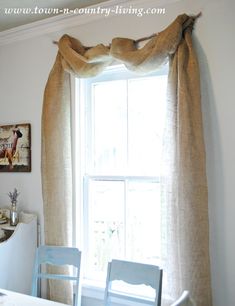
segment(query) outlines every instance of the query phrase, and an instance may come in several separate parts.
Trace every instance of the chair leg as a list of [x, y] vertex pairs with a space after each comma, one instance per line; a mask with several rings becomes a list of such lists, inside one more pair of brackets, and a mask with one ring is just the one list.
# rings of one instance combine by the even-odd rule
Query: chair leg
[[75, 306], [75, 305], [76, 299], [75, 301], [76, 297], [74, 292], [73, 294], [73, 306]]

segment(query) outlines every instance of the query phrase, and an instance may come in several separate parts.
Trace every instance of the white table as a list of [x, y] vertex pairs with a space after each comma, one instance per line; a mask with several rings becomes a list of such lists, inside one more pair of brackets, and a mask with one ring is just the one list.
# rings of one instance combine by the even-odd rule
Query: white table
[[2, 302], [0, 295], [0, 305], [3, 306], [69, 306], [66, 304], [64, 304], [43, 299], [34, 297], [27, 295], [22, 294], [7, 290], [1, 289], [0, 288], [0, 293], [2, 293], [6, 294]]

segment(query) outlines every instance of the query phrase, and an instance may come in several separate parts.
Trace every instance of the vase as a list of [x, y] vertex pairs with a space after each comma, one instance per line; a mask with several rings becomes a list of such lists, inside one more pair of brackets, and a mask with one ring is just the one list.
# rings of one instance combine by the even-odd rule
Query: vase
[[10, 210], [10, 226], [16, 226], [18, 223], [18, 214], [16, 206], [16, 204], [17, 203], [13, 202]]

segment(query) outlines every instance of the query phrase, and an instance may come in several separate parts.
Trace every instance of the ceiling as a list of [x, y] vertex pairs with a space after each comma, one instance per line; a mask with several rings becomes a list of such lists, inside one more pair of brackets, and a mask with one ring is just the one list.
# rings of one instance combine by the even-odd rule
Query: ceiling
[[85, 7], [107, 1], [108, 0], [19, 0], [0, 0], [0, 32], [11, 29], [15, 27], [31, 23], [32, 22], [44, 19], [49, 17], [56, 16], [53, 14], [39, 14], [38, 12], [33, 14], [27, 14], [22, 12], [20, 13], [15, 13], [7, 14], [5, 9], [20, 8], [28, 8], [34, 11], [36, 7], [39, 8], [56, 8], [61, 9], [65, 8], [72, 9]]

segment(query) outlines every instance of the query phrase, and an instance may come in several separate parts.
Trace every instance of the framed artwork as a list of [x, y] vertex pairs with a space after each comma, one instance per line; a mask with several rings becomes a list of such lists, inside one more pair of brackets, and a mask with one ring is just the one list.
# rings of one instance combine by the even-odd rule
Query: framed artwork
[[31, 129], [30, 124], [26, 124], [6, 125], [0, 126], [0, 172], [31, 172]]

